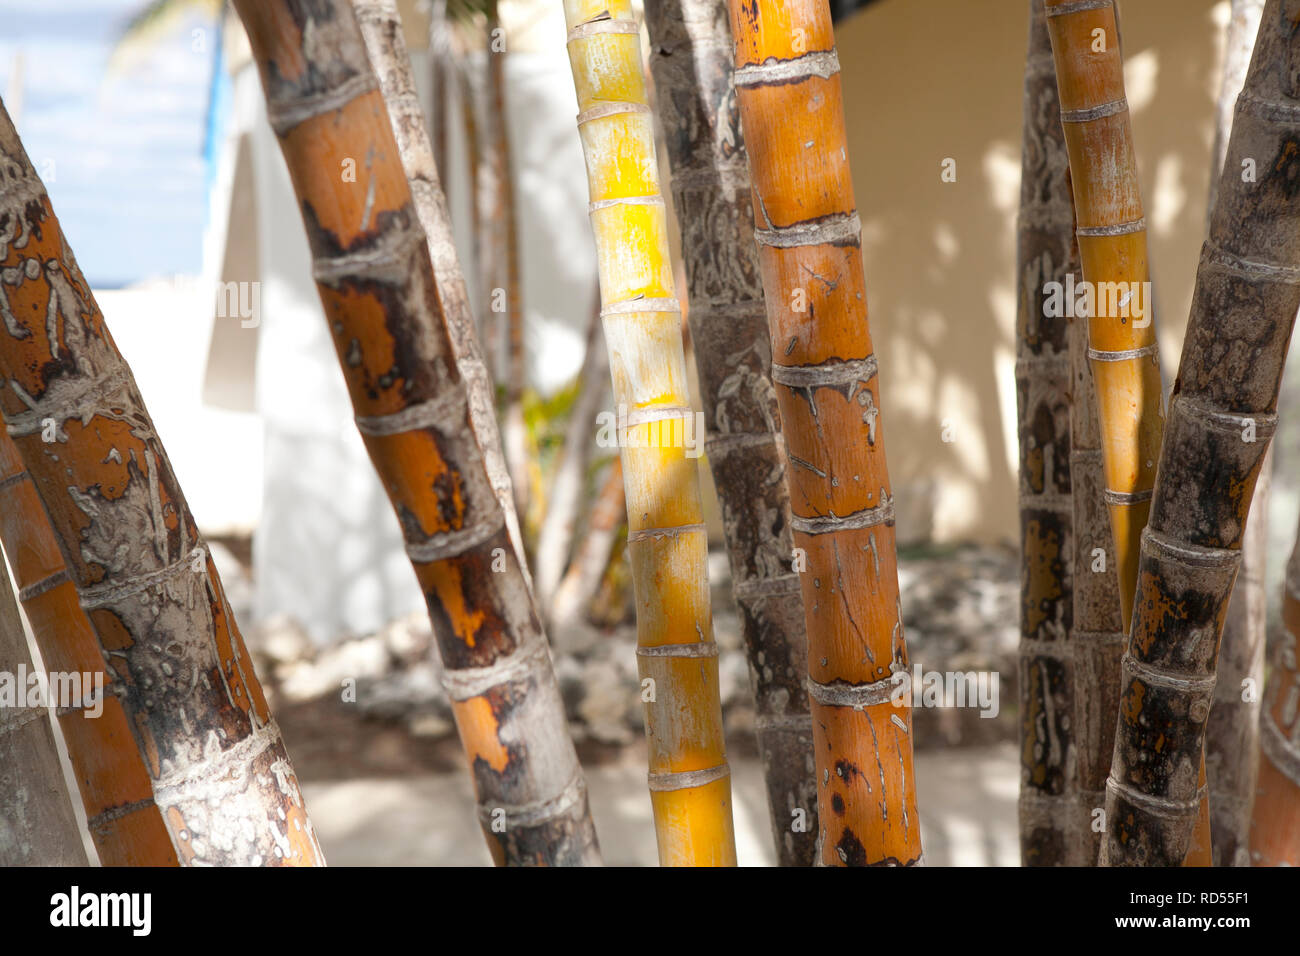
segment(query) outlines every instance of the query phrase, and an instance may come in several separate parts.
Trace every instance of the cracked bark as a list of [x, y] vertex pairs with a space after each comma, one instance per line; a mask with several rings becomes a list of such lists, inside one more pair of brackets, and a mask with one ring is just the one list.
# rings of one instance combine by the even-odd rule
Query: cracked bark
[[[345, 0], [237, 2], [261, 74], [271, 122], [280, 141], [303, 214], [318, 288], [364, 442], [397, 514], [412, 564], [425, 596], [443, 666], [443, 678], [474, 780], [480, 826], [497, 864], [564, 865], [599, 863], [587, 798], [528, 581], [510, 536], [507, 510], [489, 474], [474, 411], [474, 389], [453, 339], [463, 316], [458, 289], [440, 282], [433, 262], [448, 246], [446, 234], [426, 235], [394, 132], [402, 133], [407, 162], [430, 155], [427, 137], [412, 99], [395, 89], [391, 119], [352, 8]], [[363, 4], [371, 28], [388, 41], [385, 81], [410, 84], [392, 3]], [[442, 222], [431, 159], [413, 181]], [[355, 162], [353, 182], [340, 173]]]
[[48, 672], [101, 674], [105, 695], [102, 713], [93, 719], [83, 714], [83, 708], [69, 708], [58, 717], [100, 863], [104, 866], [175, 866], [179, 862], [163, 819], [153, 799], [149, 776], [133, 739], [125, 710], [116, 693], [95, 633], [82, 607], [36, 490], [10, 437], [0, 432], [0, 536], [22, 604]]
[[774, 840], [780, 865], [811, 866], [816, 856], [816, 789], [811, 720], [806, 692], [807, 648], [798, 576], [792, 566], [792, 536], [780, 415], [769, 372], [771, 354], [757, 250], [752, 243], [753, 212], [738, 106], [733, 83], [727, 7], [724, 0], [657, 0], [645, 6], [652, 51], [650, 61], [671, 169], [675, 209], [680, 227], [690, 306], [688, 313], [709, 436], [706, 447], [715, 482], [756, 703], [758, 747], [764, 770]]
[[1021, 549], [1021, 597], [1019, 667], [1021, 778], [1019, 805], [1021, 859], [1024, 866], [1066, 865], [1079, 855], [1074, 848], [1076, 724], [1073, 711], [1074, 578], [1077, 559], [1073, 527], [1071, 411], [1071, 401], [1069, 320], [1048, 315], [1046, 282], [1063, 283], [1078, 267], [1073, 202], [1051, 48], [1041, 0], [1030, 0], [1029, 38], [1025, 72], [1020, 210], [1018, 220], [1016, 373], [1019, 444], [1019, 489]]
[[669, 255], [666, 211], [661, 193], [637, 24], [629, 1], [565, 0], [568, 48], [580, 113], [577, 122], [586, 159], [605, 333], [616, 403], [629, 409], [627, 429], [619, 435], [628, 515], [628, 551], [637, 611], [638, 665], [642, 680], [653, 682], [644, 694], [651, 791], [660, 862], [664, 865], [735, 865], [729, 766], [726, 759], [707, 573], [707, 548], [696, 461], [686, 453], [686, 427], [694, 423], [689, 401], [681, 322]]
[[5, 111], [0, 110], [0, 297], [7, 322], [0, 344], [0, 410], [46, 511], [71, 578], [107, 661], [115, 698], [120, 701], [180, 861], [188, 865], [307, 865], [324, 863], [295, 776], [212, 563], [142, 399], [65, 240], [46, 194]]
[[1255, 483], [1275, 427], [1278, 388], [1300, 297], [1300, 236], [1296, 182], [1300, 177], [1300, 7], [1294, 0], [1269, 0], [1234, 122], [1209, 238], [1203, 247], [1189, 324], [1162, 452], [1149, 526], [1143, 537], [1138, 598], [1124, 663], [1123, 690], [1107, 797], [1107, 827], [1102, 862], [1117, 865], [1177, 865], [1187, 854], [1200, 804], [1199, 761], [1214, 690], [1219, 645]]
[[860, 233], [849, 172], [841, 84], [826, 0], [729, 0], [737, 94], [747, 147], [760, 266], [774, 363], [771, 371], [790, 462], [785, 472], [797, 550], [804, 610], [818, 796], [820, 863], [832, 865], [907, 865], [921, 862], [921, 848], [912, 757], [910, 704], [894, 679], [908, 668], [898, 591], [894, 520], [879, 412], [879, 383], [868, 327]]

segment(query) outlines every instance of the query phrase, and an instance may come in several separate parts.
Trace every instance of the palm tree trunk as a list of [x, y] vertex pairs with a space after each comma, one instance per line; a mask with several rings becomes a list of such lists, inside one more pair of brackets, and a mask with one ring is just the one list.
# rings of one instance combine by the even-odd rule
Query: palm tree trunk
[[769, 373], [771, 359], [757, 250], [749, 239], [754, 224], [748, 174], [732, 77], [730, 38], [725, 0], [661, 0], [645, 5], [652, 52], [650, 60], [668, 152], [689, 294], [688, 317], [710, 434], [706, 446], [717, 490], [756, 701], [758, 746], [765, 774], [774, 839], [780, 865], [811, 866], [816, 856], [816, 790], [811, 718], [804, 684], [807, 650], [798, 575], [792, 567], [789, 495], [784, 480], [785, 458], [776, 401]]
[[707, 573], [707, 544], [696, 463], [684, 446], [694, 419], [689, 403], [679, 307], [670, 264], [666, 211], [660, 190], [653, 129], [641, 62], [639, 32], [629, 0], [565, 0], [568, 46], [580, 111], [577, 122], [586, 158], [606, 342], [609, 353], [615, 402], [628, 413], [619, 435], [629, 522], [628, 546], [637, 610], [638, 654], [649, 747], [651, 796], [661, 865], [735, 865], [730, 769], [726, 759]]
[[0, 108], [0, 159], [8, 173], [0, 183], [1, 265], [4, 271], [4, 335], [0, 337], [0, 375], [9, 385], [0, 394], [0, 409], [50, 520], [70, 576], [104, 653], [113, 661], [114, 688], [151, 779], [153, 795], [181, 862], [187, 865], [308, 865], [324, 863], [289, 758], [269, 710], [213, 565], [129, 369], [113, 341], [55, 218], [48, 197], [6, 113]]
[[1063, 135], [1052, 55], [1042, 0], [1031, 0], [1025, 78], [1020, 209], [1018, 223], [1017, 393], [1020, 462], [1021, 598], [1019, 666], [1021, 774], [1019, 812], [1022, 865], [1029, 866], [1067, 865], [1082, 855], [1071, 843], [1082, 834], [1075, 825], [1076, 747], [1073, 691], [1074, 597], [1072, 590], [1076, 557], [1073, 528], [1070, 345], [1070, 323], [1062, 312], [1052, 315], [1047, 307], [1048, 283], [1064, 283], [1079, 268], [1068, 160]]
[[1286, 570], [1282, 607], [1283, 629], [1261, 716], [1259, 735], [1258, 782], [1255, 793], [1249, 837], [1250, 864], [1256, 866], [1300, 866], [1300, 648], [1295, 637], [1300, 631], [1300, 537], [1299, 533]]
[[[440, 287], [382, 94], [351, 6], [344, 0], [324, 0], [306, 9], [295, 3], [236, 0], [262, 77], [271, 122], [280, 140], [306, 225], [317, 284], [364, 441], [401, 523], [413, 567], [426, 598], [444, 670], [443, 680], [473, 773], [482, 829], [497, 864], [578, 864], [599, 862], [586, 794], [529, 585], [507, 529], [506, 516], [489, 478], [474, 427], [470, 384], [460, 372], [441, 304], [451, 292]], [[397, 100], [393, 120], [402, 126], [410, 116]], [[406, 129], [428, 155], [427, 134]], [[354, 182], [339, 174], [355, 162]]]
[[87, 860], [81, 835], [64, 780], [48, 706], [31, 704], [26, 697], [29, 687], [26, 676], [35, 672], [9, 576], [0, 562], [0, 677], [15, 695], [11, 700], [0, 687], [0, 866], [87, 866]]
[[1124, 665], [1123, 693], [1108, 791], [1103, 864], [1177, 865], [1186, 855], [1201, 802], [1197, 771], [1213, 696], [1222, 623], [1241, 558], [1242, 540], [1256, 479], [1275, 427], [1278, 389], [1290, 335], [1300, 301], [1300, 207], [1291, 184], [1295, 176], [1294, 145], [1300, 133], [1300, 91], [1287, 64], [1300, 60], [1300, 40], [1276, 0], [1270, 0], [1234, 123], [1208, 242], [1204, 247], [1147, 530], [1142, 539], [1141, 584]]
[[102, 866], [176, 866], [179, 862], [165, 823], [155, 803], [149, 776], [131, 733], [126, 713], [112, 686], [94, 630], [81, 606], [36, 489], [10, 437], [0, 430], [0, 538], [37, 645], [48, 671], [97, 675], [106, 692], [102, 704], [89, 703], [91, 716], [74, 707], [60, 713], [59, 722], [78, 784], [92, 839]]
[[[1215, 866], [1248, 866], [1251, 807], [1257, 777], [1260, 704], [1267, 625], [1266, 577], [1269, 493], [1273, 456], [1270, 446], [1257, 480], [1242, 547], [1242, 562], [1228, 607], [1219, 656], [1218, 679], [1206, 734], [1206, 765], [1210, 796], [1212, 857]], [[1230, 134], [1235, 103], [1243, 85], [1262, 16], [1264, 0], [1233, 0], [1226, 45], [1224, 75], [1218, 103], [1207, 225], [1212, 217]]]
[[908, 664], [899, 599], [893, 503], [886, 466], [876, 361], [869, 336], [860, 231], [849, 172], [839, 69], [827, 0], [730, 0], [737, 97], [746, 138], [760, 260], [774, 361], [772, 372], [791, 467], [786, 469], [797, 567], [801, 570], [816, 761], [821, 862], [834, 865], [915, 864], [922, 858], [912, 754], [910, 701], [904, 692]]

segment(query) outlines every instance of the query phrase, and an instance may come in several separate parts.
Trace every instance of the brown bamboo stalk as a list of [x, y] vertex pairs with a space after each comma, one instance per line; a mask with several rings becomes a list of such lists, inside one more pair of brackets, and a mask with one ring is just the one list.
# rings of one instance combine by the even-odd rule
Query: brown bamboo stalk
[[1097, 866], [1103, 830], [1098, 814], [1104, 814], [1105, 790], [1114, 743], [1116, 716], [1119, 702], [1121, 660], [1127, 642], [1122, 623], [1114, 562], [1109, 559], [1114, 545], [1102, 493], [1105, 481], [1094, 381], [1088, 355], [1088, 333], [1086, 321], [1075, 318], [1070, 327], [1070, 358], [1072, 374], [1071, 429], [1071, 475], [1075, 542], [1071, 644], [1074, 684], [1073, 728], [1076, 746], [1074, 799], [1076, 805], [1070, 834], [1071, 866]]
[[293, 770], [210, 558], [129, 369], [119, 352], [59, 227], [47, 195], [5, 111], [0, 111], [0, 262], [4, 333], [0, 337], [0, 410], [47, 513], [70, 576], [112, 670], [113, 684], [151, 778], [153, 793], [181, 862], [187, 865], [308, 865], [324, 863]]
[[[425, 595], [443, 665], [443, 678], [474, 778], [481, 827], [497, 864], [579, 864], [600, 862], [583, 782], [527, 579], [509, 536], [505, 510], [492, 486], [474, 429], [470, 386], [458, 367], [432, 259], [390, 122], [403, 123], [400, 102], [391, 120], [351, 5], [345, 0], [324, 0], [307, 7], [291, 1], [236, 0], [262, 77], [271, 124], [279, 139], [303, 213], [318, 287], [364, 441], [401, 522], [409, 556]], [[339, 175], [353, 160], [356, 180]]]
[[1016, 371], [1019, 445], [1019, 497], [1021, 545], [1021, 593], [1019, 667], [1021, 783], [1018, 801], [1022, 866], [1066, 865], [1079, 856], [1071, 841], [1082, 833], [1074, 826], [1076, 731], [1073, 694], [1073, 579], [1077, 569], [1073, 527], [1069, 320], [1047, 308], [1050, 282], [1065, 286], [1066, 277], [1078, 269], [1073, 203], [1051, 48], [1042, 0], [1031, 0], [1024, 88], [1021, 190], [1018, 222]]
[[1178, 379], [1175, 383], [1148, 528], [1143, 534], [1139, 590], [1124, 668], [1123, 689], [1106, 808], [1108, 831], [1101, 862], [1116, 865], [1177, 865], [1186, 857], [1201, 807], [1202, 753], [1214, 688], [1223, 620], [1241, 557], [1242, 538], [1258, 472], [1275, 428], [1278, 388], [1300, 295], [1300, 202], [1293, 187], [1300, 122], [1300, 87], [1288, 65], [1300, 59], [1300, 33], [1280, 0], [1269, 0], [1244, 88], [1237, 109], [1209, 237], [1203, 249]]
[[[1267, 626], [1266, 578], [1269, 492], [1273, 457], [1271, 446], [1262, 465], [1247, 521], [1242, 550], [1242, 562], [1228, 607], [1219, 656], [1218, 679], [1206, 734], [1206, 766], [1210, 805], [1212, 859], [1215, 866], [1249, 866], [1249, 829], [1258, 765], [1260, 705]], [[1212, 216], [1232, 125], [1234, 106], [1243, 86], [1262, 15], [1265, 0], [1233, 0], [1226, 40], [1224, 75], [1217, 105], [1215, 137], [1207, 214], [1207, 229]]]
[[87, 866], [87, 859], [79, 828], [66, 786], [48, 706], [31, 706], [27, 696], [29, 688], [28, 677], [35, 672], [8, 572], [0, 561], [0, 678], [14, 695], [11, 701], [0, 687], [0, 866]]
[[0, 536], [22, 604], [47, 671], [88, 675], [105, 689], [104, 700], [60, 709], [58, 718], [85, 811], [89, 831], [102, 866], [177, 866], [178, 858], [162, 816], [154, 801], [151, 783], [93, 629], [82, 607], [35, 487], [11, 438], [0, 430]]
[[817, 779], [821, 863], [833, 865], [909, 865], [921, 862], [921, 846], [912, 755], [910, 695], [898, 683], [908, 666], [898, 588], [893, 501], [887, 472], [876, 360], [869, 333], [860, 228], [850, 176], [839, 67], [827, 0], [729, 0], [737, 97], [746, 138], [758, 244], [773, 360], [772, 373], [791, 468], [786, 469], [795, 545], [799, 550], [807, 642]]
[[1300, 634], [1300, 536], [1298, 532], [1295, 547], [1287, 564], [1282, 604], [1282, 630], [1261, 716], [1259, 735], [1259, 769], [1249, 837], [1250, 864], [1256, 866], [1300, 866], [1300, 648], [1295, 635]]
[[812, 866], [816, 853], [816, 789], [811, 720], [804, 683], [807, 667], [807, 646], [798, 574], [793, 570], [793, 545], [780, 416], [770, 376], [771, 354], [757, 250], [751, 241], [753, 218], [747, 163], [732, 77], [731, 44], [725, 0], [657, 0], [645, 6], [658, 115], [664, 130], [687, 281], [688, 317], [708, 431], [705, 447], [714, 478], [756, 703], [756, 728], [779, 864], [790, 866]]
[[458, 371], [466, 383], [473, 431], [493, 490], [501, 506], [522, 573], [528, 576], [521, 531], [496, 417], [496, 403], [491, 376], [479, 342], [464, 275], [455, 246], [451, 219], [419, 100], [395, 0], [356, 0], [354, 5], [392, 122], [393, 130], [421, 226], [424, 230], [436, 283], [434, 291]]

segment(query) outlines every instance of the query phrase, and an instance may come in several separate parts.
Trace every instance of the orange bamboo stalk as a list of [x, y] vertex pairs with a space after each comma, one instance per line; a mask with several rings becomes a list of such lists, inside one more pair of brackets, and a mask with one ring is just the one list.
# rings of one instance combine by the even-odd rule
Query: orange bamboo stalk
[[0, 111], [0, 266], [4, 332], [0, 336], [0, 410], [49, 520], [76, 591], [110, 667], [113, 687], [150, 778], [153, 795], [180, 861], [187, 865], [316, 865], [324, 863], [286, 750], [269, 710], [220, 582], [138, 390], [62, 234], [49, 199], [4, 109]]
[[[1141, 533], [1148, 520], [1164, 421], [1160, 373], [1152, 307], [1143, 283], [1149, 282], [1146, 232], [1129, 113], [1125, 97], [1122, 58], [1113, 4], [1107, 0], [1046, 0], [1046, 11], [1053, 50], [1076, 209], [1078, 242], [1084, 280], [1091, 285], [1095, 302], [1089, 319], [1089, 356], [1096, 385], [1106, 481], [1104, 494], [1110, 515], [1124, 626], [1127, 631], [1132, 616]], [[1139, 290], [1125, 303], [1124, 290]]]
[[101, 713], [91, 718], [98, 705], [60, 711], [59, 720], [85, 809], [89, 831], [103, 866], [176, 866], [179, 862], [163, 819], [155, 803], [149, 777], [131, 733], [128, 718], [107, 670], [96, 635], [82, 607], [36, 489], [11, 438], [0, 430], [0, 542], [11, 567], [19, 595], [47, 671], [98, 675], [106, 692]]
[[[481, 828], [497, 864], [564, 865], [600, 863], [586, 793], [529, 584], [509, 534], [507, 509], [494, 491], [471, 411], [472, 383], [462, 372], [448, 329], [449, 316], [388, 110], [350, 2], [327, 0], [306, 6], [286, 0], [236, 0], [263, 82], [271, 124], [278, 136], [303, 214], [318, 288], [364, 442], [401, 523], [410, 559], [425, 596], [443, 666], [443, 679], [474, 779]], [[420, 129], [418, 147], [428, 153], [427, 135]]]
[[893, 505], [886, 465], [876, 362], [869, 335], [860, 231], [849, 170], [839, 69], [827, 0], [728, 0], [735, 53], [734, 79], [746, 140], [772, 353], [772, 371], [788, 453], [787, 473], [795, 547], [807, 559], [801, 582], [807, 634], [822, 862], [835, 865], [916, 864], [922, 858], [912, 757], [910, 695], [899, 694], [895, 674], [908, 668], [899, 598]]
[[660, 187], [639, 35], [630, 0], [564, 0], [569, 53], [580, 112], [577, 121], [586, 158], [606, 343], [609, 351], [615, 402], [627, 409], [627, 427], [619, 432], [629, 523], [628, 548], [637, 608], [638, 662], [643, 683], [650, 770], [649, 782], [661, 865], [735, 865], [730, 772], [726, 759], [707, 573], [707, 545], [696, 462], [685, 449], [686, 425], [694, 423], [687, 386], [680, 305], [676, 297], [669, 254], [666, 211]]

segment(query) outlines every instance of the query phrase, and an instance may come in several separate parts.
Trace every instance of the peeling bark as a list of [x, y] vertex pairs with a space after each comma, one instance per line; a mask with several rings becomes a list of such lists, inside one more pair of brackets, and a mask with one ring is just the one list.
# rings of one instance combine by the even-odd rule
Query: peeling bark
[[1148, 528], [1143, 535], [1138, 595], [1123, 672], [1123, 689], [1107, 799], [1107, 832], [1102, 861], [1114, 865], [1178, 865], [1187, 854], [1202, 796], [1198, 768], [1214, 691], [1219, 646], [1256, 480], [1274, 430], [1279, 384], [1300, 297], [1300, 204], [1296, 184], [1300, 179], [1300, 10], [1293, 0], [1269, 0], [1244, 88], [1238, 104], [1209, 238], [1204, 245], [1178, 378], [1174, 388]]
[[[566, 865], [600, 862], [586, 795], [529, 584], [510, 535], [507, 510], [489, 474], [472, 383], [453, 338], [464, 319], [454, 281], [443, 284], [433, 263], [450, 244], [446, 232], [425, 232], [421, 211], [445, 221], [427, 136], [409, 88], [409, 72], [392, 3], [360, 3], [374, 40], [387, 43], [383, 72], [394, 96], [391, 119], [352, 7], [344, 0], [258, 2], [237, 0], [265, 89], [269, 118], [281, 144], [302, 211], [313, 259], [313, 271], [364, 442], [398, 516], [413, 567], [424, 592], [443, 666], [443, 679], [474, 779], [481, 828], [497, 864]], [[425, 200], [415, 201], [404, 160]], [[340, 175], [352, 161], [356, 176]]]
[[1048, 316], [1046, 283], [1066, 281], [1066, 276], [1078, 270], [1073, 203], [1051, 47], [1041, 0], [1031, 0], [1025, 78], [1020, 210], [1018, 222], [1017, 385], [1021, 551], [1020, 735], [1021, 773], [1019, 808], [1022, 865], [1031, 866], [1066, 865], [1079, 856], [1074, 847], [1076, 725], [1073, 700], [1074, 580], [1077, 559], [1073, 527], [1071, 413], [1080, 411], [1071, 405], [1069, 323], [1064, 316]]
[[0, 112], [0, 293], [5, 330], [0, 337], [0, 410], [48, 515], [70, 575], [108, 663], [112, 684], [151, 779], [153, 795], [183, 865], [307, 865], [324, 863], [286, 751], [266, 703], [219, 580], [130, 371], [114, 343], [62, 233], [47, 196], [6, 113]]
[[825, 0], [730, 0], [736, 93], [747, 142], [754, 220], [773, 362], [771, 370], [789, 462], [786, 477], [804, 608], [818, 800], [820, 863], [831, 865], [912, 865], [922, 860], [912, 753], [910, 701], [895, 676], [908, 670], [898, 587], [893, 504], [885, 457], [877, 365], [869, 334], [860, 230], [849, 172], [841, 83], [829, 9]]
[[6, 433], [0, 433], [0, 536], [24, 610], [48, 672], [91, 674], [91, 680], [101, 680], [106, 695], [101, 705], [89, 700], [86, 707], [69, 707], [60, 711], [58, 718], [84, 806], [89, 831], [102, 866], [176, 866], [179, 861], [163, 819], [153, 799], [151, 783], [91, 624], [80, 604], [39, 497], [14, 444]]
[[766, 781], [773, 833], [780, 865], [809, 866], [816, 860], [817, 798], [811, 719], [805, 687], [807, 648], [798, 574], [792, 568], [793, 544], [780, 415], [769, 371], [771, 358], [758, 253], [750, 239], [753, 227], [748, 170], [732, 73], [726, 0], [658, 0], [645, 5], [659, 115], [665, 134], [686, 271], [690, 307], [688, 313], [709, 436], [705, 446], [715, 481], [756, 703], [758, 744]]

